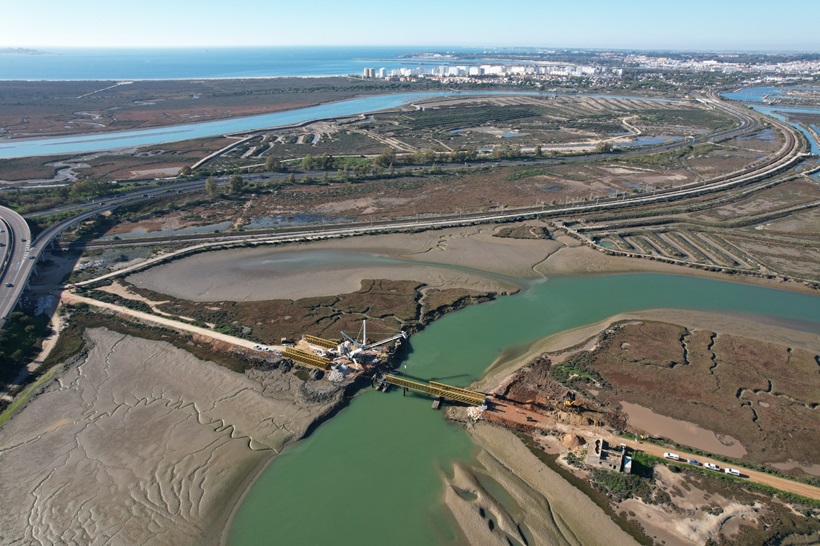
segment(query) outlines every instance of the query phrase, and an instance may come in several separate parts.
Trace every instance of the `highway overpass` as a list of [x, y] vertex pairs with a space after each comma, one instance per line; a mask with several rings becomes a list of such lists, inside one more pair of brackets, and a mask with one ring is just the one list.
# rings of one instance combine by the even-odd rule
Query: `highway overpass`
[[18, 214], [10, 209], [0, 206], [0, 228], [3, 232], [0, 236], [0, 241], [3, 245], [0, 249], [0, 254], [2, 261], [2, 270], [0, 270], [0, 328], [4, 327], [8, 316], [15, 307], [27, 285], [30, 276], [35, 264], [39, 250], [31, 247], [31, 233], [28, 223]]

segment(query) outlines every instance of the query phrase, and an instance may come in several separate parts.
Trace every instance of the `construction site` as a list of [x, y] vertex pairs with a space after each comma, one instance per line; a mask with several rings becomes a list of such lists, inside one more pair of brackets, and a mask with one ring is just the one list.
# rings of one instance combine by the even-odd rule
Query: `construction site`
[[439, 409], [444, 402], [455, 403], [484, 411], [493, 406], [492, 397], [484, 393], [433, 381], [418, 380], [389, 373], [391, 366], [390, 358], [401, 346], [402, 342], [409, 337], [403, 332], [375, 341], [367, 337], [367, 321], [363, 319], [361, 331], [354, 337], [342, 331], [340, 339], [336, 341], [308, 334], [304, 335], [295, 343], [283, 338], [279, 346], [270, 347], [254, 346], [255, 350], [273, 353], [281, 357], [283, 361], [309, 369], [313, 379], [323, 378], [336, 383], [352, 381], [359, 377], [370, 378], [373, 388], [384, 392], [395, 386], [405, 393], [412, 392], [433, 397], [433, 409]]
[[364, 375], [369, 376], [382, 370], [389, 364], [390, 356], [394, 354], [408, 336], [404, 331], [375, 341], [367, 337], [367, 322], [363, 320], [360, 332], [355, 337], [340, 331], [340, 340], [332, 340], [308, 334], [303, 335], [301, 339], [295, 342], [286, 338], [282, 338], [280, 345], [270, 347], [254, 345], [254, 350], [281, 356], [282, 361], [308, 369], [313, 379], [324, 379], [338, 383], [349, 381]]

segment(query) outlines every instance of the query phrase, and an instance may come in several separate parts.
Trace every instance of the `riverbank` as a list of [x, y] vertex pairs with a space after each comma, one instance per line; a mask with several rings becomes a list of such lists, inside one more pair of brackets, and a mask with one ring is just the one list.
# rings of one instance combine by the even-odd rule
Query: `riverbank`
[[[65, 497], [82, 497], [89, 515], [83, 521], [44, 519], [35, 527], [59, 531], [64, 535], [98, 536], [101, 529], [110, 526], [117, 511], [126, 510], [119, 500], [121, 481], [96, 487], [82, 479], [66, 485], [66, 476], [90, 466], [90, 479], [98, 472], [110, 473], [109, 464], [129, 469], [135, 480], [132, 508], [133, 515], [125, 530], [129, 541], [147, 539], [144, 529], [152, 527], [162, 543], [217, 543], [232, 513], [255, 480], [286, 445], [306, 435], [348, 401], [338, 394], [313, 412], [302, 398], [308, 383], [278, 371], [249, 370], [243, 377], [163, 343], [96, 329], [87, 332], [94, 346], [82, 362], [63, 372], [0, 432], [0, 442], [17, 462], [28, 462], [25, 472], [13, 465], [0, 474], [0, 488], [11, 492], [15, 472], [31, 477], [47, 473], [45, 468], [32, 463], [31, 451], [44, 443], [64, 442], [73, 433], [81, 437], [75, 449], [92, 453], [85, 459], [71, 450], [68, 459], [59, 464], [48, 458], [42, 463], [61, 467], [60, 473], [37, 487], [39, 504], [29, 505], [20, 497], [20, 511], [9, 515], [21, 523], [31, 519], [31, 512], [47, 514], [53, 502]], [[469, 298], [450, 302], [442, 292], [460, 286], [492, 288], [505, 287], [505, 294], [519, 290], [515, 283], [491, 275], [460, 274], [458, 270], [439, 266], [414, 265], [406, 263], [411, 279], [425, 271], [437, 288], [425, 291], [421, 303], [428, 321], [472, 302]], [[345, 293], [346, 282], [361, 283], [355, 273], [345, 276], [330, 268], [323, 283], [314, 284], [336, 295]], [[277, 284], [281, 294], [296, 295], [305, 276], [295, 272]], [[93, 440], [104, 443], [91, 447], [78, 428], [100, 426], [117, 431]], [[199, 496], [184, 508], [173, 505], [172, 497], [191, 497], [186, 488], [193, 487]], [[68, 415], [57, 431], [43, 417], [52, 414]], [[38, 532], [32, 527], [11, 526], [12, 532], [21, 535]], [[521, 246], [497, 239], [512, 257]], [[236, 399], [238, 403], [211, 415], [220, 402]], [[189, 459], [206, 459], [191, 477]], [[35, 486], [24, 480], [18, 494], [27, 496]], [[21, 438], [31, 430], [46, 431], [30, 442]], [[165, 506], [146, 507], [159, 494]], [[85, 415], [106, 415], [89, 425]], [[248, 406], [243, 399], [247, 393], [256, 400]], [[133, 449], [136, 441], [151, 449]], [[202, 429], [201, 424], [213, 431], [212, 439]], [[276, 442], [264, 439], [268, 433], [277, 437]], [[426, 253], [426, 243], [413, 249]], [[244, 450], [231, 440], [247, 443]], [[276, 404], [285, 394], [287, 402]], [[160, 469], [149, 479], [152, 468]], [[161, 370], [156, 365], [171, 364]], [[119, 296], [130, 296], [120, 289]], [[370, 306], [370, 313], [381, 312]]]
[[[652, 345], [653, 341], [675, 346], [675, 342], [684, 344], [685, 370], [676, 373], [688, 374], [682, 393], [698, 390], [696, 368], [702, 368], [703, 352], [698, 346], [699, 340], [709, 338], [714, 370], [708, 372], [716, 376], [718, 391], [725, 382], [725, 407], [718, 401], [718, 405], [734, 425], [738, 435], [753, 453], [747, 455], [737, 440], [696, 425], [706, 416], [703, 412], [715, 404], [715, 394], [704, 394], [700, 411], [689, 405], [690, 419], [682, 421], [655, 414], [651, 409], [621, 402], [630, 427], [640, 428], [649, 435], [669, 438], [684, 445], [677, 448], [687, 451], [687, 444], [703, 451], [698, 458], [703, 462], [710, 452], [743, 459], [738, 464], [758, 464], [752, 468], [762, 471], [760, 453], [765, 452], [775, 459], [766, 459], [771, 467], [780, 468], [784, 464], [770, 462], [781, 460], [784, 454], [800, 453], [801, 463], [790, 462], [786, 466], [816, 476], [816, 459], [812, 459], [800, 441], [812, 428], [810, 414], [796, 420], [799, 431], [794, 429], [794, 410], [800, 415], [800, 381], [812, 381], [810, 366], [800, 362], [811, 360], [805, 356], [820, 353], [820, 336], [813, 326], [785, 321], [751, 319], [742, 315], [663, 309], [618, 314], [599, 322], [540, 339], [512, 354], [501, 354], [473, 387], [486, 392], [504, 392], [513, 381], [544, 393], [549, 391], [549, 385], [542, 384], [543, 372], [531, 372], [522, 380], [517, 372], [524, 366], [543, 366], [532, 361], [546, 358], [547, 368], [561, 365], [570, 360], [578, 362], [610, 362], [604, 355], [598, 360], [578, 358], [580, 354], [592, 354], [610, 345], [609, 355], [614, 359], [633, 345]], [[446, 503], [464, 533], [481, 533], [486, 535], [481, 543], [491, 543], [505, 527], [496, 525], [476, 526], [476, 513], [487, 514], [497, 522], [506, 520], [528, 527], [533, 518], [527, 507], [533, 501], [519, 502], [510, 508], [509, 497], [518, 500], [536, 483], [521, 476], [519, 468], [529, 469], [528, 458], [535, 458], [518, 438], [500, 427], [481, 423], [474, 425], [467, 419], [465, 428], [478, 447], [486, 449], [489, 440], [504, 446], [489, 456], [482, 451], [475, 466], [457, 469], [452, 479], [446, 478]], [[621, 512], [628, 526], [638, 524], [654, 539], [665, 538], [669, 543], [682, 544], [702, 542], [705, 538], [731, 537], [736, 531], [723, 527], [724, 520], [704, 513], [698, 507], [697, 490], [673, 501], [691, 511], [689, 528], [681, 528], [676, 518], [664, 518], [665, 507], [647, 508], [641, 500], [631, 500], [629, 518]], [[545, 451], [547, 457], [573, 452], [577, 457], [582, 448], [570, 442], [590, 443], [594, 437], [607, 436], [590, 427], [573, 427], [566, 424], [571, 412], [557, 425], [531, 425], [543, 429], [540, 436], [534, 433], [535, 444]], [[768, 378], [778, 386], [774, 399], [759, 389], [763, 400], [753, 395], [749, 407], [757, 408], [761, 420], [755, 424], [763, 432], [757, 442], [750, 441], [750, 433], [731, 401], [735, 398], [735, 382], [752, 385], [759, 376]], [[614, 401], [629, 397], [626, 376], [603, 373], [604, 387], [589, 385], [587, 390], [579, 389], [599, 402], [612, 389], [616, 392]], [[724, 490], [715, 499], [726, 511], [725, 519], [731, 519], [731, 511], [744, 504], [738, 498], [746, 493], [723, 484]], [[800, 484], [749, 470], [753, 480], [789, 491], [792, 484], [799, 488]], [[650, 362], [630, 353], [626, 358], [638, 359], [643, 367], [642, 381], [660, 381]], [[575, 488], [557, 475], [556, 482], [548, 487], [551, 494], [565, 496], [564, 489]], [[663, 400], [677, 401], [660, 412], [692, 402], [691, 396], [665, 394]], [[729, 348], [735, 351], [743, 367], [734, 371], [722, 368], [734, 362], [725, 360]], [[667, 380], [652, 387], [642, 384], [639, 391], [674, 390]], [[775, 513], [783, 509], [775, 500], [754, 513]], [[635, 446], [659, 457], [669, 446]], [[675, 479], [659, 471], [660, 487], [674, 487]], [[779, 397], [787, 397], [798, 409], [776, 408]], [[785, 435], [788, 447], [780, 449], [770, 446], [771, 441]], [[554, 474], [548, 466], [535, 460], [536, 472]], [[674, 324], [687, 328], [684, 339], [678, 340]], [[668, 350], [657, 357], [659, 368], [674, 351]], [[448, 413], [453, 420], [464, 422], [463, 412]], [[784, 368], [778, 354], [786, 352], [790, 365]], [[756, 354], [765, 354], [763, 361], [768, 363], [761, 371]], [[637, 354], [656, 354], [656, 347], [637, 351]], [[583, 510], [592, 518], [600, 507]], [[756, 515], [747, 522], [753, 526], [761, 524]], [[532, 392], [518, 393], [518, 397], [524, 399], [533, 396]], [[589, 468], [574, 472], [586, 479]], [[544, 417], [543, 423], [552, 422], [556, 417], [550, 412], [551, 417]], [[565, 543], [559, 538], [551, 537], [549, 543]], [[497, 487], [484, 488], [487, 478]], [[619, 336], [616, 332], [622, 329], [633, 333]], [[766, 533], [765, 526], [752, 532]], [[720, 459], [717, 464], [733, 464]], [[609, 364], [617, 373], [617, 364]], [[658, 338], [663, 331], [667, 334], [665, 338]], [[537, 415], [533, 422], [543, 421]], [[590, 367], [592, 374], [599, 369]], [[607, 540], [589, 540], [598, 543]]]
[[470, 544], [507, 544], [510, 538], [532, 544], [637, 544], [635, 540], [614, 523], [606, 513], [582, 492], [540, 461], [511, 431], [484, 423], [466, 427], [470, 437], [480, 449], [476, 466], [472, 468], [457, 466], [452, 478], [446, 478], [445, 502]]
[[543, 353], [551, 353], [554, 362], [559, 363], [568, 355], [580, 350], [590, 350], [594, 348], [596, 337], [616, 323], [634, 321], [653, 321], [673, 323], [693, 329], [713, 330], [728, 334], [750, 337], [774, 343], [803, 349], [809, 351], [820, 351], [820, 335], [810, 330], [794, 328], [799, 324], [790, 324], [786, 321], [750, 319], [741, 315], [725, 314], [675, 309], [649, 309], [638, 312], [618, 314], [596, 323], [565, 331], [537, 340], [514, 354], [501, 354], [488, 368], [485, 373], [473, 386], [480, 390], [492, 390], [521, 368], [527, 365]]
[[[798, 283], [784, 283], [774, 279], [734, 276], [659, 262], [606, 255], [583, 245], [572, 237], [560, 235], [554, 239], [517, 239], [494, 236], [502, 227], [487, 225], [443, 229], [431, 231], [365, 236], [272, 247], [246, 248], [203, 253], [181, 259], [128, 276], [127, 280], [136, 286], [178, 298], [197, 302], [218, 301], [253, 301], [328, 296], [356, 291], [364, 279], [414, 280], [436, 289], [454, 288], [503, 293], [512, 293], [539, 280], [554, 277], [642, 272], [664, 273], [750, 284], [812, 294], [817, 292]], [[540, 220], [511, 224], [545, 227]], [[185, 283], [176, 282], [181, 278], [187, 279]]]
[[[655, 262], [632, 260], [604, 255], [579, 245], [573, 238], [561, 237], [556, 240], [521, 240], [492, 237], [497, 228], [488, 225], [411, 234], [397, 234], [317, 242], [291, 247], [231, 251], [205, 254], [182, 260], [130, 277], [129, 281], [160, 291], [173, 290], [175, 295], [207, 301], [227, 299], [240, 301], [271, 297], [309, 297], [344, 292], [368, 275], [421, 279], [443, 286], [498, 288], [517, 278], [526, 285], [548, 276], [590, 275], [639, 271], [651, 271], [717, 278], [727, 280], [725, 276]], [[642, 317], [660, 319], [687, 317], [692, 324], [721, 325], [735, 332], [749, 332], [811, 346], [814, 340], [808, 335], [797, 335], [787, 327], [768, 324], [751, 324], [740, 317], [728, 317], [718, 314], [656, 310], [632, 314], [620, 314], [594, 325], [557, 334], [542, 346], [533, 346], [516, 360], [520, 365], [541, 351], [584, 343], [614, 321]], [[373, 254], [403, 261], [399, 263], [372, 263], [366, 257]], [[491, 373], [513, 371], [502, 358], [490, 368]], [[209, 271], [209, 277], [227, 281], [200, 285], [201, 272]], [[172, 286], [167, 279], [187, 277], [191, 281], [184, 286]], [[300, 255], [308, 258], [304, 269], [292, 265]], [[344, 255], [355, 256], [353, 260], [342, 259]], [[764, 285], [777, 285], [771, 282], [758, 282]]]
[[[533, 269], [563, 245], [556, 241], [515, 239], [494, 237], [495, 226], [471, 226], [444, 230], [356, 237], [293, 245], [203, 253], [169, 263], [129, 276], [126, 280], [136, 286], [190, 301], [251, 301], [329, 296], [356, 291], [364, 279], [408, 280], [425, 283], [428, 287], [442, 290], [455, 288], [504, 293], [511, 293], [541, 276]], [[176, 282], [181, 278], [187, 279], [185, 283]]]
[[165, 343], [146, 340], [98, 328], [87, 333], [93, 346], [77, 363], [68, 367], [0, 431], [0, 440], [5, 462], [0, 471], [0, 490], [9, 503], [1, 517], [5, 540], [60, 542], [99, 536], [135, 544], [150, 540], [166, 544], [199, 543], [204, 537], [215, 543], [230, 509], [261, 464], [304, 435], [314, 421], [331, 411], [343, 399], [340, 389], [320, 395], [306, 391], [295, 377], [277, 370], [256, 371], [250, 376], [236, 374]]
[[[461, 286], [475, 286], [477, 282], [487, 283], [483, 286], [505, 286], [512, 287], [516, 286], [529, 285], [536, 287], [542, 286], [538, 280], [543, 276], [538, 272], [546, 270], [544, 264], [549, 264], [553, 256], [560, 255], [562, 263], [572, 265], [571, 257], [576, 247], [564, 246], [564, 237], [557, 241], [545, 240], [525, 240], [494, 237], [495, 228], [488, 226], [474, 226], [469, 228], [412, 234], [402, 234], [329, 241], [295, 247], [287, 248], [261, 249], [252, 250], [246, 249], [200, 255], [209, 259], [207, 263], [186, 263], [187, 259], [157, 268], [154, 272], [163, 270], [166, 276], [172, 276], [177, 279], [186, 279], [187, 283], [176, 283], [185, 285], [180, 289], [201, 293], [203, 302], [230, 299], [225, 297], [230, 295], [238, 301], [244, 299], [292, 298], [297, 294], [303, 295], [325, 293], [338, 294], [344, 292], [345, 286], [352, 282], [360, 282], [359, 279], [366, 278], [373, 273], [374, 263], [361, 261], [365, 255], [371, 255], [392, 257], [396, 259], [396, 263], [380, 264], [379, 267], [399, 271], [408, 268], [413, 273], [408, 275], [415, 277], [425, 270], [431, 281], [435, 279], [439, 287], [454, 286], [462, 282]], [[244, 463], [241, 468], [228, 474], [220, 474], [220, 478], [231, 482], [232, 489], [224, 489], [224, 494], [220, 495], [218, 505], [213, 498], [205, 499], [211, 503], [202, 510], [208, 513], [212, 522], [224, 522], [228, 514], [238, 507], [243, 495], [267, 476], [268, 472], [260, 472], [259, 468], [266, 468], [269, 463], [268, 456], [257, 457], [243, 456]], [[468, 352], [460, 347], [454, 355], [435, 356], [436, 360], [443, 360], [448, 366], [455, 362], [463, 367], [452, 372], [458, 377], [475, 373], [475, 365], [487, 366], [487, 356], [492, 354], [495, 346], [498, 350], [510, 344], [498, 338], [495, 331], [491, 334], [478, 329], [474, 326], [465, 332], [455, 331], [446, 342], [448, 347], [456, 342], [465, 342], [470, 339], [470, 344], [475, 346], [475, 351]], [[163, 362], [168, 363], [187, 358], [184, 350], [168, 355], [163, 348], [160, 352], [156, 347], [163, 347], [162, 342], [141, 341], [145, 344], [138, 349], [131, 352], [151, 361], [154, 366], [157, 352], [162, 353]], [[337, 262], [340, 255], [353, 255], [354, 259], [346, 264], [330, 263], [319, 258], [315, 255], [308, 261], [297, 267], [287, 260], [298, 258], [299, 253], [308, 253], [315, 251], [333, 251], [338, 253], [330, 255], [330, 262]], [[199, 380], [197, 371], [184, 367], [166, 366], [165, 374], [170, 370], [174, 371], [174, 376], [171, 380], [171, 385], [193, 383]], [[384, 441], [377, 444], [391, 445], [396, 440], [384, 426], [386, 418], [378, 411], [373, 411], [374, 421], [366, 431], [372, 436], [376, 430], [385, 434]], [[102, 456], [108, 460], [124, 461], [128, 463], [125, 467], [130, 467], [130, 459], [116, 450], [117, 446], [108, 442], [94, 450], [94, 454]], [[173, 442], [184, 443], [189, 439], [202, 437], [203, 433], [198, 431], [204, 426], [196, 419], [198, 425], [192, 427], [193, 433], [181, 425], [175, 425]], [[595, 333], [588, 328], [557, 335], [565, 346], [583, 342]], [[296, 403], [289, 406], [289, 410], [278, 408], [264, 408], [260, 410], [252, 409], [251, 416], [259, 416], [259, 423], [266, 424], [265, 418], [271, 415], [280, 415], [289, 411], [298, 411], [299, 405]], [[10, 423], [13, 423], [22, 416], [33, 416], [23, 418], [23, 423], [30, 419], [35, 419], [35, 413], [29, 412], [41, 400], [53, 400], [59, 397], [68, 396], [63, 389], [59, 389], [54, 397], [49, 393], [34, 400], [30, 406]], [[173, 479], [182, 479], [169, 468], [150, 477], [162, 498], [162, 483], [173, 483]], [[97, 403], [91, 394], [95, 391], [93, 384], [110, 385], [111, 379], [98, 376], [87, 379], [93, 381], [89, 386], [78, 389], [82, 396], [89, 397], [87, 401]], [[205, 429], [209, 428], [219, 436], [221, 442], [234, 445], [221, 435], [227, 432], [227, 425], [232, 417], [226, 418], [220, 414], [221, 424], [204, 425]], [[559, 300], [560, 294], [555, 294], [537, 307], [554, 315], [551, 309], [554, 305], [559, 315], [565, 307]], [[56, 466], [61, 469], [54, 481], [49, 481], [49, 487], [59, 485], [57, 479], [67, 474], [69, 458], [66, 462], [47, 460], [43, 463], [50, 468]], [[158, 392], [150, 392], [151, 399], [160, 398], [164, 395], [160, 386], [165, 384], [165, 376], [158, 378], [146, 374], [145, 379], [150, 379]], [[393, 403], [395, 415], [391, 415], [390, 419], [396, 419], [395, 423], [401, 423], [398, 419], [406, 416], [407, 404], [412, 402], [408, 400], [397, 404]], [[102, 404], [101, 409], [104, 414], [118, 418], [122, 412], [127, 413], [131, 411], [124, 407], [120, 409]], [[428, 377], [444, 373], [437, 366], [418, 370], [411, 369], [409, 373], [413, 373]], [[205, 475], [212, 466], [218, 473], [219, 469], [216, 463], [209, 462], [199, 466], [193, 471], [196, 476]], [[440, 421], [440, 417], [429, 410], [429, 401], [420, 400], [421, 405], [429, 420]], [[597, 272], [592, 268], [596, 263], [585, 263], [579, 259], [577, 267], [585, 273], [590, 274]], [[781, 332], [764, 324], [759, 327], [761, 331], [765, 330], [770, 331], [770, 335], [793, 336], [788, 330]], [[324, 277], [317, 277], [310, 283], [305, 283], [305, 271], [318, 270]], [[131, 400], [148, 399], [150, 395], [142, 394], [129, 399], [130, 394], [126, 390], [120, 397], [141, 408], [138, 404], [134, 404]], [[224, 393], [213, 396], [209, 400], [195, 403], [208, 407], [215, 400], [228, 400]], [[204, 531], [211, 540], [217, 540], [222, 530], [210, 527]], [[43, 421], [31, 426], [31, 430], [49, 430], [52, 423]], [[328, 461], [320, 459], [310, 470], [308, 476], [314, 475], [318, 468], [324, 468]], [[168, 413], [178, 414], [177, 410], [187, 407], [183, 403], [178, 407], [174, 404], [165, 404]], [[176, 443], [164, 444], [166, 438], [161, 438], [157, 441], [150, 443], [152, 449], [170, 444], [175, 450]], [[89, 475], [93, 475], [96, 463], [80, 459], [80, 463], [89, 469]], [[356, 408], [351, 408], [350, 415], [340, 415], [332, 420], [335, 426], [337, 420], [356, 415], [356, 419], [364, 416], [355, 414]], [[292, 444], [294, 451], [304, 445], [313, 445], [314, 436], [312, 433], [306, 444], [300, 442]], [[519, 330], [521, 325], [515, 322], [523, 318], [515, 315], [515, 320], [505, 319], [514, 330]], [[454, 435], [452, 430], [444, 430], [438, 441], [447, 441]], [[278, 261], [292, 264], [283, 270], [269, 269]], [[210, 280], [203, 291], [201, 287], [196, 287], [195, 283], [206, 279], [206, 273]], [[265, 389], [270, 388], [275, 393], [279, 392], [278, 383], [272, 382], [265, 385]], [[360, 453], [346, 455], [345, 461], [359, 461]], [[118, 351], [111, 351], [100, 353], [97, 358], [103, 357], [101, 362], [109, 363], [107, 355]], [[126, 445], [142, 456], [141, 445], [134, 446], [133, 442]], [[182, 522], [183, 528], [189, 530], [199, 524], [194, 520], [193, 523]], [[419, 442], [426, 442], [427, 429], [418, 431], [420, 436]], [[69, 387], [81, 385], [75, 381], [68, 382], [61, 380], [60, 384]], [[631, 262], [635, 267], [658, 265], [664, 266], [667, 264], [652, 264]], [[3, 482], [14, 483], [15, 476], [7, 473]], [[369, 396], [362, 396], [363, 399], [374, 399], [384, 395], [375, 393]], [[76, 431], [68, 430], [67, 424], [58, 430], [77, 435]], [[181, 268], [173, 271], [162, 269], [177, 264]], [[67, 411], [51, 409], [48, 414], [67, 413]], [[428, 490], [435, 494], [439, 490], [433, 483]], [[187, 534], [173, 537], [185, 543]], [[207, 392], [207, 387], [192, 386], [197, 392], [201, 390]], [[255, 278], [262, 279], [250, 288], [245, 283], [253, 283]], [[10, 429], [5, 428], [0, 431], [0, 440]], [[737, 330], [747, 328], [740, 321], [739, 316]], [[135, 510], [142, 510], [142, 501], [137, 501]], [[692, 317], [693, 322], [704, 320], [700, 315]], [[677, 269], [676, 272], [691, 274], [691, 270]], [[467, 311], [476, 311], [480, 308], [489, 309], [489, 306], [479, 306]], [[95, 423], [86, 426], [93, 431], [99, 424]], [[621, 267], [619, 261], [610, 262], [613, 267]], [[57, 501], [44, 497], [46, 505]], [[162, 274], [151, 282], [162, 282]], [[716, 315], [713, 320], [723, 320], [723, 315]], [[590, 295], [591, 301], [596, 302], [598, 296]], [[525, 339], [532, 339], [536, 335], [526, 334]], [[370, 475], [370, 468], [362, 470], [366, 475]], [[576, 248], [585, 254], [590, 249]], [[331, 448], [322, 452], [338, 453]], [[244, 407], [237, 411], [244, 413], [249, 409]], [[95, 439], [104, 438], [107, 434], [97, 435]], [[102, 425], [111, 421], [107, 418], [101, 421]], [[27, 460], [27, 456], [15, 457], [16, 459]], [[320, 432], [333, 427], [322, 426]], [[11, 440], [14, 445], [23, 444], [16, 440]], [[82, 421], [78, 419], [73, 425], [79, 426]], [[146, 437], [142, 433], [138, 432], [135, 437]], [[249, 446], [247, 439], [243, 449], [247, 450]], [[384, 400], [389, 402], [389, 398], [379, 399], [379, 405]], [[232, 269], [241, 269], [239, 273], [232, 273]], [[108, 365], [96, 364], [105, 370]], [[251, 394], [256, 388], [244, 390]], [[235, 439], [232, 433], [227, 433], [231, 440]], [[308, 287], [307, 291], [299, 292], [304, 286]], [[522, 302], [527, 299], [526, 294], [522, 294]], [[589, 290], [585, 289], [582, 294], [590, 294]], [[814, 343], [810, 338], [803, 343]], [[591, 321], [584, 318], [580, 324]], [[160, 404], [155, 407], [160, 410], [164, 407]], [[231, 523], [227, 522], [225, 529], [230, 528]], [[95, 527], [90, 530], [96, 533], [99, 530]], [[501, 304], [509, 300], [505, 299], [496, 303]], [[483, 341], [489, 341], [492, 345], [487, 346]], [[145, 472], [144, 468], [138, 468], [138, 472]], [[129, 341], [124, 347], [137, 341]], [[398, 425], [404, 434], [406, 429]], [[567, 245], [572, 244], [571, 240], [566, 240]], [[66, 401], [66, 404], [76, 404], [71, 401]], [[142, 422], [143, 420], [137, 417], [133, 419]], [[675, 316], [681, 316], [679, 312], [675, 311]], [[414, 353], [417, 346], [414, 339]], [[104, 390], [112, 387], [104, 385]], [[145, 405], [154, 408], [151, 404], [145, 403]], [[109, 362], [118, 362], [116, 358]], [[450, 374], [451, 368], [445, 368]], [[501, 343], [501, 348], [494, 344]], [[424, 349], [417, 349], [423, 354]], [[119, 494], [115, 487], [114, 494]], [[31, 446], [38, 445], [32, 441]], [[489, 269], [493, 273], [485, 273]], [[598, 316], [593, 320], [601, 320]], [[235, 376], [244, 380], [243, 376]], [[311, 428], [307, 425], [306, 432]], [[658, 279], [663, 282], [663, 276]], [[561, 330], [567, 330], [565, 325]], [[419, 336], [425, 336], [426, 331]], [[114, 343], [109, 343], [113, 349]], [[416, 353], [413, 358], [419, 358]], [[424, 471], [430, 471], [426, 466]], [[0, 479], [5, 476], [0, 473]], [[49, 438], [44, 434], [43, 439]], [[85, 398], [79, 402], [86, 402]], [[16, 434], [21, 433], [18, 428]], [[300, 437], [295, 434], [294, 439]], [[240, 275], [232, 278], [231, 275]], [[378, 410], [385, 409], [379, 406]], [[273, 251], [270, 255], [265, 253]], [[25, 501], [21, 506], [26, 506]], [[538, 320], [546, 320], [545, 317]], [[431, 424], [425, 421], [425, 425]], [[409, 476], [415, 476], [412, 472]], [[289, 427], [288, 431], [293, 432]]]
[[8, 140], [70, 135], [104, 134], [133, 129], [158, 128], [194, 122], [225, 120], [311, 107], [350, 99], [360, 95], [395, 92], [397, 86], [375, 81], [354, 80], [347, 77], [312, 77], [287, 76], [266, 78], [222, 78], [210, 80], [192, 79], [159, 80], [153, 79], [120, 81], [114, 85], [100, 80], [54, 81], [0, 81], [0, 87], [10, 99], [4, 102], [0, 97], [0, 128]]

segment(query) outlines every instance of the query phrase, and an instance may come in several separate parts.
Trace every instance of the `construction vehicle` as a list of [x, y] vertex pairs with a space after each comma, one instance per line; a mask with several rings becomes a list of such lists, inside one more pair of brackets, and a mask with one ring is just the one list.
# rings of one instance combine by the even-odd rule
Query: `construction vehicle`
[[587, 409], [586, 405], [582, 402], [577, 400], [565, 400], [565, 407], [571, 409]]
[[576, 399], [575, 393], [569, 390], [565, 396], [564, 403], [565, 408], [570, 409], [587, 409], [585, 403], [581, 401]]

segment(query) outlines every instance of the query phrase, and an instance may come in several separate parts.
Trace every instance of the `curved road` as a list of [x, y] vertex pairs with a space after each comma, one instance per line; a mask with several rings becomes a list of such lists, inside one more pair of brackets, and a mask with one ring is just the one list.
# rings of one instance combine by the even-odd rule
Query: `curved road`
[[[781, 128], [786, 136], [786, 141], [780, 149], [766, 159], [739, 170], [707, 181], [692, 183], [673, 189], [651, 194], [640, 194], [620, 199], [607, 199], [602, 202], [577, 204], [545, 210], [537, 208], [477, 214], [469, 216], [428, 218], [421, 221], [394, 221], [352, 226], [314, 227], [293, 232], [261, 237], [243, 236], [245, 240], [259, 243], [286, 240], [308, 240], [320, 237], [342, 236], [393, 230], [435, 228], [529, 217], [541, 214], [570, 214], [633, 206], [686, 198], [734, 187], [774, 176], [792, 167], [806, 155], [801, 137], [791, 126], [766, 118], [769, 122]], [[204, 181], [186, 181], [167, 188], [133, 192], [86, 205], [86, 210], [43, 231], [31, 249], [29, 226], [21, 216], [8, 208], [0, 207], [1, 242], [5, 244], [0, 250], [3, 266], [0, 276], [0, 328], [19, 300], [43, 247], [48, 244], [63, 230], [76, 223], [116, 207], [149, 199], [160, 193], [191, 191], [200, 188]], [[805, 485], [744, 469], [749, 479], [781, 489], [816, 498], [817, 492]], [[714, 107], [731, 113], [741, 120], [741, 126], [725, 132], [724, 136], [737, 134], [759, 126], [760, 120], [744, 111], [710, 97], [699, 100]], [[130, 268], [83, 283], [88, 284], [130, 271]], [[206, 242], [195, 247], [200, 248], [224, 244], [224, 242]], [[168, 259], [167, 255], [136, 267], [145, 267], [157, 261]], [[654, 454], [655, 446], [641, 445], [642, 449]], [[191, 252], [190, 247], [179, 252]], [[588, 156], [577, 159], [589, 160]]]
[[[767, 118], [770, 123], [779, 127], [787, 138], [782, 148], [764, 160], [734, 172], [705, 181], [688, 184], [675, 189], [621, 198], [610, 198], [591, 203], [576, 204], [547, 210], [539, 207], [456, 216], [450, 215], [413, 221], [389, 221], [329, 227], [320, 226], [284, 232], [272, 236], [244, 235], [241, 239], [259, 242], [306, 239], [322, 236], [344, 236], [395, 230], [449, 227], [473, 223], [511, 220], [541, 214], [571, 214], [662, 202], [696, 196], [773, 176], [792, 166], [802, 158], [802, 136], [789, 125]], [[13, 252], [2, 271], [4, 296], [0, 310], [0, 320], [7, 317], [19, 299], [37, 260], [30, 260], [26, 248], [18, 248], [19, 244], [27, 245], [30, 238], [30, 231], [22, 218], [11, 210], [3, 208], [0, 215], [12, 227], [9, 231], [22, 234], [26, 241], [14, 239]], [[150, 199], [162, 194], [197, 191], [205, 185], [203, 180], [181, 182], [167, 187], [133, 191], [85, 205], [82, 212], [47, 229], [37, 236], [35, 256], [43, 246], [47, 245], [62, 231], [68, 227], [93, 216], [120, 206]], [[760, 124], [760, 118], [743, 109], [723, 102], [712, 96], [697, 99], [702, 103], [731, 115], [740, 121], [739, 126], [712, 135], [711, 140], [729, 138], [756, 129]], [[652, 152], [684, 146], [685, 142], [653, 147]], [[587, 161], [599, 157], [595, 155], [563, 158], [564, 161]], [[78, 209], [70, 206], [49, 211], [50, 214]], [[201, 247], [221, 244], [214, 242], [197, 245]], [[517, 164], [517, 161], [503, 161], [502, 164]], [[634, 153], [647, 153], [646, 148]], [[5, 282], [11, 282], [13, 286], [6, 287]], [[538, 160], [537, 164], [551, 160]]]
[[0, 248], [4, 266], [0, 272], [0, 328], [4, 327], [9, 315], [17, 304], [27, 284], [36, 261], [37, 251], [31, 248], [31, 233], [28, 223], [18, 214], [10, 209], [0, 206], [0, 228], [3, 232], [0, 236], [0, 240], [5, 246]]

